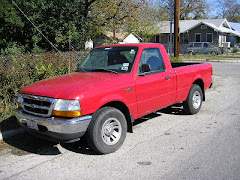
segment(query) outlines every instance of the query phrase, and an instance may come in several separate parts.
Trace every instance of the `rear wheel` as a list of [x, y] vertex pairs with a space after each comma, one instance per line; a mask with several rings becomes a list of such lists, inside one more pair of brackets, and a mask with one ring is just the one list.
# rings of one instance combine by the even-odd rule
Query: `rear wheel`
[[183, 107], [184, 105], [184, 110], [186, 113], [191, 115], [194, 114], [198, 113], [200, 111], [203, 99], [203, 94], [202, 90], [199, 85], [193, 84], [191, 88], [188, 96], [186, 100], [185, 102], [184, 100]]
[[212, 50], [211, 55], [217, 55], [217, 54], [214, 50], [213, 52]]
[[111, 153], [119, 149], [122, 145], [126, 137], [127, 129], [127, 124], [126, 119], [122, 112], [119, 110], [115, 108], [111, 107], [104, 107], [100, 109], [94, 114], [90, 124], [86, 133], [86, 138], [89, 145], [93, 150], [100, 154], [106, 154]]

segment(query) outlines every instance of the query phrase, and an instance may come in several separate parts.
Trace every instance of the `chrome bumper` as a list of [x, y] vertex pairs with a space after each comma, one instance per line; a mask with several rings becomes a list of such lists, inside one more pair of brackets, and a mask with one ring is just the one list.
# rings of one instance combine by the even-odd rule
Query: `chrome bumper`
[[[81, 134], [84, 134], [87, 129], [90, 122], [92, 118], [93, 117], [89, 115], [75, 118], [67, 119], [66, 118], [50, 117], [49, 118], [36, 116], [27, 114], [22, 111], [21, 109], [17, 109], [15, 112], [15, 114], [20, 124], [26, 127], [25, 125], [27, 122], [27, 121], [31, 120], [36, 122], [38, 126], [45, 127], [44, 130], [45, 131], [61, 134], [76, 134], [81, 132]], [[44, 132], [39, 132], [42, 133]]]

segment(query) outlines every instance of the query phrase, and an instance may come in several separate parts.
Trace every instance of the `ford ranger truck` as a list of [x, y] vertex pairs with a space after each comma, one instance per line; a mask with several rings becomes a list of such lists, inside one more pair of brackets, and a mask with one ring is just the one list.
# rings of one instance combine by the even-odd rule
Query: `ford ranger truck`
[[173, 104], [182, 103], [186, 114], [194, 114], [198, 113], [205, 98], [205, 91], [212, 86], [212, 66], [208, 63], [203, 64], [197, 63], [170, 63], [167, 53], [163, 45], [151, 43], [141, 44], [128, 44], [104, 46], [98, 47], [92, 50], [80, 64], [77, 71], [72, 73], [40, 81], [29, 85], [21, 89], [18, 96], [18, 109], [16, 109], [16, 116], [20, 125], [22, 125], [26, 131], [46, 139], [61, 142], [73, 141], [78, 139], [84, 135], [90, 147], [98, 153], [103, 154], [111, 153], [120, 148], [124, 141], [128, 130], [132, 132], [132, 123], [137, 119], [148, 114]]

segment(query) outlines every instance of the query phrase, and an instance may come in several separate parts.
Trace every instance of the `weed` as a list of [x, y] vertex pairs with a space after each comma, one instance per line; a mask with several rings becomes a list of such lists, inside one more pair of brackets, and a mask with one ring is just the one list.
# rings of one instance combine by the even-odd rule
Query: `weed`
[[78, 64], [86, 53], [69, 52], [63, 53], [47, 52], [49, 53], [37, 54], [29, 54], [31, 53], [23, 54], [21, 53], [17, 55], [7, 55], [0, 58], [0, 87], [1, 85], [0, 94], [0, 118], [1, 116], [0, 122], [5, 119], [13, 115], [14, 111], [16, 108], [16, 100], [19, 90], [25, 86], [40, 80], [45, 79], [75, 71], [77, 66], [76, 57], [78, 54]]

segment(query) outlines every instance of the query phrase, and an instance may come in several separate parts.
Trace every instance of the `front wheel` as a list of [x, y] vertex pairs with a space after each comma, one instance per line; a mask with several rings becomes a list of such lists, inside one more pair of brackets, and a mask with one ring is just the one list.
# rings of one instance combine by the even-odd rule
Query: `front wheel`
[[202, 90], [199, 85], [193, 84], [191, 88], [188, 96], [186, 100], [186, 102], [185, 100], [183, 104], [184, 108], [184, 111], [188, 114], [192, 115], [198, 113], [200, 111], [203, 99], [203, 94]]
[[93, 150], [100, 154], [106, 154], [114, 152], [119, 149], [122, 145], [126, 137], [127, 131], [127, 122], [125, 117], [121, 111], [115, 108], [111, 107], [104, 107], [100, 109], [95, 113], [94, 113], [93, 117], [86, 133], [86, 138], [89, 145]]

